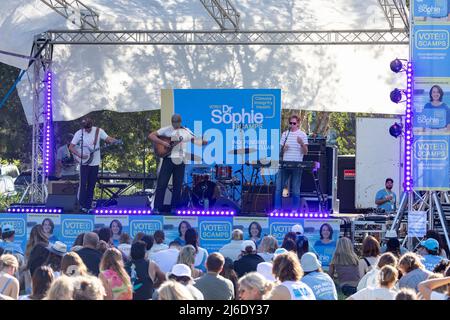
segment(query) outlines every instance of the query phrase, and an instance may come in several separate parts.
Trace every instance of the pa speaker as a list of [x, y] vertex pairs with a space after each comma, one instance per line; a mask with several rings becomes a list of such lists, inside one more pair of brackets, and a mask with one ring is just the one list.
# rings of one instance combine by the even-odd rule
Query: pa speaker
[[132, 195], [128, 196], [121, 196], [116, 199], [118, 208], [119, 207], [130, 208], [149, 208], [150, 206], [150, 201], [148, 196], [144, 195]]
[[77, 194], [67, 195], [49, 194], [47, 199], [46, 206], [49, 207], [62, 207], [65, 213], [72, 213], [76, 211], [78, 206]]

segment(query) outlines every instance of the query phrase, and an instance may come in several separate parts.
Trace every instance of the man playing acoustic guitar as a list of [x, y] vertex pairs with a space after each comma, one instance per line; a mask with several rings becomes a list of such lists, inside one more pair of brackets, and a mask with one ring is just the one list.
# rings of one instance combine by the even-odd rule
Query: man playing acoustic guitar
[[78, 196], [80, 206], [82, 212], [87, 213], [91, 208], [95, 186], [97, 180], [97, 176], [101, 159], [100, 154], [100, 140], [103, 140], [109, 144], [121, 143], [121, 141], [107, 135], [103, 129], [97, 127], [93, 127], [93, 120], [90, 118], [86, 118], [82, 120], [82, 128], [76, 132], [70, 144], [69, 149], [78, 159], [81, 163], [80, 170], [80, 182]]
[[160, 128], [160, 129], [149, 134], [149, 139], [154, 143], [155, 153], [163, 159], [158, 177], [154, 205], [155, 213], [163, 211], [164, 199], [165, 192], [172, 174], [173, 176], [173, 188], [171, 202], [171, 208], [175, 210], [180, 200], [182, 187], [185, 171], [185, 164], [187, 144], [189, 142], [205, 145], [209, 142], [202, 140], [199, 142], [189, 130], [181, 125], [182, 120], [180, 114], [174, 114], [171, 119], [172, 125]]

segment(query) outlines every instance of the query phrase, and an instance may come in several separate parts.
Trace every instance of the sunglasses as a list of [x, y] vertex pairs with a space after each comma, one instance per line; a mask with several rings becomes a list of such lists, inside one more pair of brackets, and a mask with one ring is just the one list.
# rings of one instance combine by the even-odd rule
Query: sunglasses
[[290, 125], [296, 125], [298, 123], [294, 122], [289, 122]]

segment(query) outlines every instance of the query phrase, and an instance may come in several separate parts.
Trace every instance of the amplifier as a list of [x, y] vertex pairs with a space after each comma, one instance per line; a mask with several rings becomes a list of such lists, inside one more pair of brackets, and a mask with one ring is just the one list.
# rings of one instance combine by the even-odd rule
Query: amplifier
[[48, 191], [50, 195], [76, 195], [78, 194], [79, 184], [78, 182], [66, 181], [50, 181], [48, 185]]
[[246, 191], [244, 185], [241, 201], [242, 213], [253, 214], [265, 214], [273, 210], [273, 199], [275, 190], [275, 186], [254, 186], [248, 187]]

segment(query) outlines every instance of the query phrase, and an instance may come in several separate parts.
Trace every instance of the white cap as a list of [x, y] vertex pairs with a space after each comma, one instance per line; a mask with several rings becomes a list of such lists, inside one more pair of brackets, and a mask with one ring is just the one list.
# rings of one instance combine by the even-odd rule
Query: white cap
[[273, 259], [275, 259], [278, 255], [288, 253], [288, 252], [289, 251], [284, 248], [277, 248], [274, 253]]
[[131, 245], [126, 243], [121, 243], [123, 244], [119, 244], [117, 248], [128, 257], [130, 256], [131, 250]]
[[385, 238], [398, 238], [397, 233], [395, 230], [388, 230], [385, 235]]
[[291, 231], [296, 233], [303, 234], [304, 232], [304, 231], [303, 227], [299, 224], [295, 224], [294, 227], [293, 225]]
[[241, 247], [241, 251], [244, 251], [245, 252], [247, 247], [251, 246], [254, 252], [255, 250], [256, 252], [256, 244], [251, 240], [245, 240], [244, 242], [243, 240]]
[[256, 271], [269, 281], [275, 281], [275, 279], [272, 273], [273, 264], [269, 262], [262, 262], [257, 265], [257, 269]]
[[175, 264], [172, 268], [171, 272], [167, 274], [169, 275], [167, 276], [173, 275], [179, 277], [184, 277], [182, 276], [188, 277], [192, 279], [192, 274], [191, 270], [187, 265], [183, 264]]

